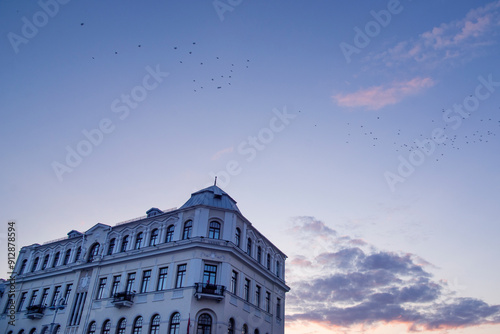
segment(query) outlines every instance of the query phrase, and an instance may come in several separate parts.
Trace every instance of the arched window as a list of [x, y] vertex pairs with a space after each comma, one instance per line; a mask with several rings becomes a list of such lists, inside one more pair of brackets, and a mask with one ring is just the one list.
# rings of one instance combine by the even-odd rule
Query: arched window
[[248, 327], [245, 323], [242, 328], [242, 332], [240, 333], [244, 334], [248, 334]]
[[211, 334], [212, 321], [212, 317], [208, 314], [204, 313], [199, 316], [198, 321], [197, 334]]
[[121, 252], [125, 252], [127, 249], [129, 241], [129, 236], [127, 235], [123, 237], [121, 248]]
[[183, 236], [182, 238], [183, 240], [188, 239], [191, 237], [193, 225], [191, 220], [185, 222], [183, 232]]
[[48, 264], [49, 258], [49, 254], [47, 254], [46, 256], [45, 254], [44, 260], [43, 260], [41, 269], [43, 270], [46, 269], [46, 268]]
[[157, 245], [158, 241], [159, 234], [159, 230], [155, 228], [155, 229], [152, 230], [150, 240], [149, 246], [153, 246]]
[[110, 334], [111, 322], [109, 319], [107, 320], [105, 320], [102, 326], [101, 334]]
[[252, 242], [251, 238], [248, 238], [247, 243], [247, 254], [251, 256], [252, 254]]
[[257, 260], [260, 265], [262, 261], [262, 250], [260, 246], [258, 246], [257, 251]]
[[91, 246], [89, 253], [88, 262], [93, 262], [97, 257], [99, 253], [99, 243], [95, 243], [95, 244]]
[[25, 259], [22, 262], [20, 270], [19, 268], [19, 273], [17, 274], [23, 274], [26, 268], [27, 263], [27, 259]]
[[118, 322], [116, 329], [116, 334], [125, 334], [126, 326], [126, 320], [125, 318], [121, 318]]
[[55, 331], [54, 329], [53, 334], [60, 334], [61, 328], [60, 324], [59, 326], [58, 324], [55, 328]]
[[270, 270], [271, 270], [271, 256], [268, 252], [267, 257], [267, 269]]
[[212, 239], [219, 239], [220, 237], [221, 224], [215, 221], [211, 221], [209, 225], [209, 232], [208, 237]]
[[234, 334], [235, 323], [233, 318], [231, 318], [229, 319], [228, 328], [228, 334]]
[[65, 253], [65, 255], [63, 261], [63, 265], [67, 265], [69, 262], [69, 261], [71, 254], [71, 249], [68, 249]]
[[143, 318], [142, 316], [138, 316], [135, 320], [133, 325], [132, 334], [141, 334], [142, 332], [142, 328]]
[[280, 261], [277, 260], [276, 263], [276, 276], [279, 277], [280, 277], [280, 272], [281, 270], [280, 265]]
[[79, 259], [81, 255], [82, 248], [80, 245], [77, 249], [75, 257], [73, 262], [77, 262]]
[[170, 319], [169, 331], [168, 334], [179, 334], [180, 332], [180, 313], [176, 312], [177, 313], [173, 313]]
[[17, 333], [20, 334], [24, 334], [24, 329], [22, 329]]
[[151, 322], [149, 334], [159, 334], [160, 324], [160, 315], [156, 314], [151, 318]]
[[235, 237], [235, 243], [237, 247], [240, 247], [241, 241], [241, 230], [238, 228], [236, 228]]
[[36, 334], [36, 328], [32, 328], [29, 333], [30, 334]]
[[97, 322], [94, 321], [90, 322], [87, 333], [90, 334], [95, 334], [96, 332], [96, 323]]
[[168, 243], [173, 241], [174, 229], [174, 225], [169, 225], [167, 229], [165, 242]]
[[136, 237], [135, 248], [133, 249], [137, 249], [136, 250], [141, 248], [143, 236], [143, 232], [139, 232]]
[[56, 267], [58, 264], [60, 256], [60, 252], [56, 252], [56, 253], [53, 260], [52, 265], [52, 267]]
[[113, 238], [111, 239], [110, 240], [108, 246], [107, 255], [111, 255], [113, 254], [116, 242], [116, 240], [117, 239]]
[[36, 257], [32, 265], [31, 272], [34, 272], [37, 268], [39, 260], [39, 257]]
[[254, 332], [254, 334], [259, 334], [260, 333], [258, 329], [255, 329]]

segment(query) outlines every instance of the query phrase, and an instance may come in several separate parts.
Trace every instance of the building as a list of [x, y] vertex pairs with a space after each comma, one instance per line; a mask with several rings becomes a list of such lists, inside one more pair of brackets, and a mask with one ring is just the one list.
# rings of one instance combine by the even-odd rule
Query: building
[[147, 216], [110, 226], [99, 223], [84, 233], [73, 230], [64, 239], [23, 247], [20, 251], [15, 270], [15, 295], [4, 293], [0, 303], [0, 331], [9, 334], [115, 334], [200, 333], [204, 334], [229, 333], [284, 333], [285, 294], [289, 289], [284, 280], [286, 256], [253, 226], [241, 213], [233, 199], [216, 185], [194, 192], [182, 207], [164, 211], [154, 208], [147, 211]]

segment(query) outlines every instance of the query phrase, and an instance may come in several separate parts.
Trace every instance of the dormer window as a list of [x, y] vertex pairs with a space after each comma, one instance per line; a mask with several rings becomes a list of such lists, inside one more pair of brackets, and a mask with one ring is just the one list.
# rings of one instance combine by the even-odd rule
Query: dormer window
[[211, 221], [209, 227], [209, 233], [208, 237], [212, 239], [218, 239], [220, 238], [220, 234], [221, 224], [215, 221]]

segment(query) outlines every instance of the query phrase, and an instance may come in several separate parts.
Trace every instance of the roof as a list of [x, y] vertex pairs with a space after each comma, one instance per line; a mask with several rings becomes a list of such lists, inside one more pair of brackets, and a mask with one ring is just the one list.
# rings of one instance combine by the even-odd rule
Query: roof
[[218, 187], [214, 185], [203, 189], [191, 194], [191, 198], [179, 209], [183, 209], [196, 206], [201, 205], [218, 208], [235, 211], [241, 214], [239, 209], [236, 204], [237, 202], [228, 195], [228, 194]]

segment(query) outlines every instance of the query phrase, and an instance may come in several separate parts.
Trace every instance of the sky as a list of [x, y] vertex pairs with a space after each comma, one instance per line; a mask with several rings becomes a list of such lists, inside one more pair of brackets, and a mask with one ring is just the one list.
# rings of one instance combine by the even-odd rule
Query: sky
[[[83, 1], [57, 0], [23, 1], [0, 1], [0, 94], [1, 112], [0, 213], [2, 250], [7, 248], [8, 221], [15, 221], [17, 248], [64, 237], [71, 230], [86, 231], [99, 222], [110, 225], [146, 214], [147, 209], [181, 207], [193, 192], [213, 184], [216, 175], [218, 185], [237, 201], [242, 214], [287, 255], [287, 275], [286, 332], [290, 334], [357, 333], [377, 334], [406, 333], [492, 334], [500, 332], [499, 204], [500, 175], [500, 73], [499, 60], [500, 0], [300, 1], [229, 0], [211, 1]], [[8, 257], [0, 257], [0, 277], [7, 277]]]

